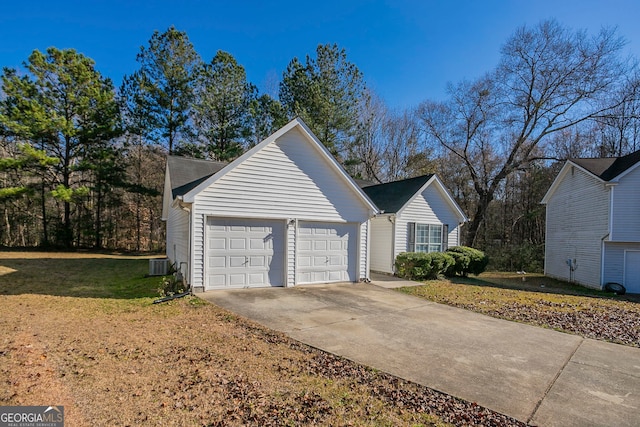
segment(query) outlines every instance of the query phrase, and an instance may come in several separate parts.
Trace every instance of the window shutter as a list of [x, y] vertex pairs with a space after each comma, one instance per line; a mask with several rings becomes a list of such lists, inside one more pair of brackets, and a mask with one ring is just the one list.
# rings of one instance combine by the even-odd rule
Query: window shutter
[[448, 228], [449, 228], [448, 224], [443, 224], [442, 227], [442, 251], [445, 252], [448, 248]]
[[416, 228], [416, 223], [414, 222], [408, 222], [407, 225], [407, 229], [408, 245], [407, 252], [415, 252]]

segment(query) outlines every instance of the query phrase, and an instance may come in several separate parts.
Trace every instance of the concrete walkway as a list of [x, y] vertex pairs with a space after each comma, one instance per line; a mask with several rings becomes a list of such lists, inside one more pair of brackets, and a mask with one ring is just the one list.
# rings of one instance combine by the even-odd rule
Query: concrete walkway
[[640, 349], [596, 341], [537, 327], [497, 319], [464, 310], [430, 302], [385, 288], [416, 284], [385, 276], [373, 276], [373, 284], [340, 284], [205, 292], [198, 296], [288, 335], [304, 343], [483, 406], [531, 424], [543, 426], [640, 426]]

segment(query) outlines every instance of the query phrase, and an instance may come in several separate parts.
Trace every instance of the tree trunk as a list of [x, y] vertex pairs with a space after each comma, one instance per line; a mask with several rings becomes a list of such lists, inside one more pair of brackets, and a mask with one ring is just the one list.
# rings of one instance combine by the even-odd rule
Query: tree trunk
[[469, 225], [465, 241], [466, 246], [475, 247], [478, 234], [480, 227], [484, 221], [488, 210], [489, 205], [493, 199], [493, 194], [488, 194], [490, 193], [486, 192], [481, 194], [477, 204], [474, 216]]
[[102, 249], [102, 241], [101, 243], [102, 235], [101, 236], [102, 228], [102, 214], [101, 216], [102, 208], [102, 189], [100, 184], [98, 184], [97, 187], [96, 215], [95, 226], [95, 241], [94, 245], [96, 249]]
[[42, 179], [41, 192], [41, 209], [42, 217], [43, 237], [42, 246], [49, 246], [48, 229], [47, 219], [46, 200], [46, 195], [45, 180], [43, 175]]

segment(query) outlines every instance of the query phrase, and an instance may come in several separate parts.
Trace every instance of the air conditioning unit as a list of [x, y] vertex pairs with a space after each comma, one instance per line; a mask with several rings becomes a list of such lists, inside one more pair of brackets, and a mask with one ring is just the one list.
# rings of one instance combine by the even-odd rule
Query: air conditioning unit
[[166, 259], [149, 259], [149, 276], [162, 276], [168, 274], [169, 260], [165, 258]]

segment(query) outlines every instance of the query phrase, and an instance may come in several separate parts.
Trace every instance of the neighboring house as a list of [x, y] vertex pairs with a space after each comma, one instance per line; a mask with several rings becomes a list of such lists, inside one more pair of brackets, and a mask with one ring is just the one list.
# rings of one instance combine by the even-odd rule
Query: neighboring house
[[368, 278], [369, 220], [378, 210], [300, 119], [295, 119], [230, 164], [169, 156], [167, 160], [162, 216], [167, 228], [167, 256], [183, 273], [193, 289], [213, 289], [276, 286], [292, 286], [300, 284], [363, 280]]
[[460, 244], [460, 231], [467, 218], [436, 174], [417, 177], [378, 185], [369, 185], [365, 182], [359, 181], [364, 191], [382, 212], [371, 220], [371, 247], [370, 256], [371, 270], [393, 274], [396, 255], [402, 252], [439, 252]]
[[623, 284], [630, 293], [640, 293], [640, 151], [622, 157], [573, 159], [566, 162], [543, 199], [546, 209], [545, 275], [578, 283], [591, 288], [601, 288], [608, 282]]

